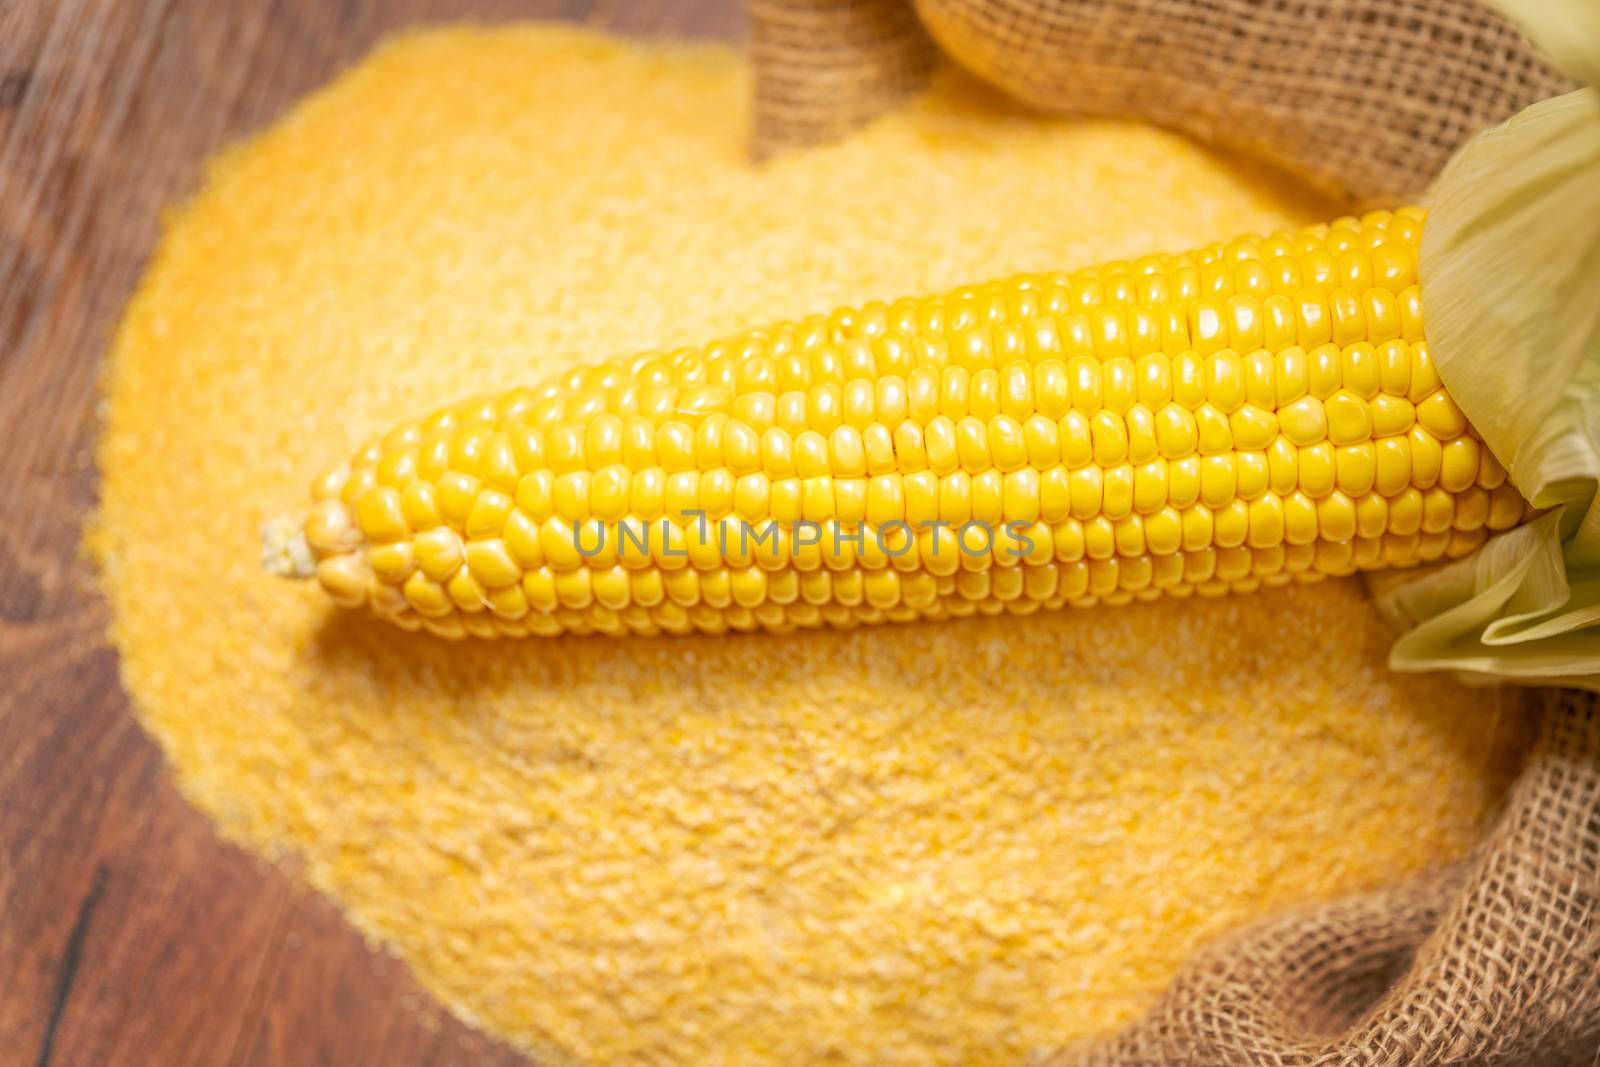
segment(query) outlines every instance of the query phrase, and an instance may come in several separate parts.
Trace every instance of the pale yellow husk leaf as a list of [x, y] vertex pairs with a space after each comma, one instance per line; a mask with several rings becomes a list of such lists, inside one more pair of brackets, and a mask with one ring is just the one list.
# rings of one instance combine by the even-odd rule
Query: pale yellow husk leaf
[[[1420, 574], [1379, 574], [1370, 582], [1385, 615], [1405, 630], [1392, 651], [1391, 664], [1401, 670], [1451, 669], [1473, 678], [1600, 688], [1600, 263], [1600, 98], [1592, 87], [1542, 102], [1473, 140], [1453, 159], [1435, 185], [1420, 263], [1428, 336], [1441, 377], [1524, 495], [1548, 514], [1493, 540], [1473, 557]], [[1500, 3], [1568, 74], [1600, 81], [1600, 4], [1587, 0]]]

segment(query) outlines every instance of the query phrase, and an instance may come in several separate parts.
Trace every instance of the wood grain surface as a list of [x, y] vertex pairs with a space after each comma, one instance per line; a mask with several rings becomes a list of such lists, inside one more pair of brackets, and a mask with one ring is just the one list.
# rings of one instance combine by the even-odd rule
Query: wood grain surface
[[551, 0], [0, 0], [0, 1065], [513, 1064], [525, 1059], [446, 1015], [395, 960], [369, 950], [330, 904], [284, 873], [221, 841], [173, 787], [157, 746], [140, 732], [118, 682], [116, 658], [103, 633], [108, 619], [78, 546], [93, 500], [98, 368], [117, 316], [157, 238], [160, 210], [193, 189], [203, 161], [216, 147], [268, 122], [397, 27], [450, 20], [570, 19], [636, 34], [735, 37], [742, 30], [737, 0], [617, 0], [613, 3]]

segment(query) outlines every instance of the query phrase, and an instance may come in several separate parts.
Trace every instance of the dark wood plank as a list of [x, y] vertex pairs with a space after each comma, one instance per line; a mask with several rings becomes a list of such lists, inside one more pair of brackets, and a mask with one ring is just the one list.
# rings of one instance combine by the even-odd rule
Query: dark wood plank
[[78, 549], [82, 523], [94, 500], [93, 450], [98, 365], [117, 315], [156, 239], [161, 208], [191, 191], [208, 153], [267, 121], [399, 27], [460, 18], [484, 21], [531, 17], [582, 19], [633, 34], [732, 37], [741, 32], [736, 0], [117, 0], [0, 0], [0, 956], [0, 1064], [178, 1064], [521, 1063], [522, 1056], [450, 1018], [396, 961], [370, 950], [330, 905], [287, 874], [217, 839], [206, 819], [186, 805], [166, 773], [159, 751], [132, 720], [104, 634], [107, 618]]

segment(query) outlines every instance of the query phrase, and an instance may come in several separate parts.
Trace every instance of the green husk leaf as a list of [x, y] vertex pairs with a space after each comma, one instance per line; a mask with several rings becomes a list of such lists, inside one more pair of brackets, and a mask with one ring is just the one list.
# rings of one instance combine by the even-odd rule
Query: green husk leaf
[[[1380, 609], [1404, 631], [1391, 652], [1391, 666], [1404, 670], [1448, 669], [1477, 680], [1572, 685], [1600, 691], [1600, 315], [1600, 94], [1587, 89], [1538, 103], [1463, 147], [1436, 183], [1419, 259], [1427, 337], [1442, 379], [1524, 496], [1547, 512], [1536, 520], [1493, 539], [1475, 556], [1420, 573], [1390, 572], [1369, 579]], [[1600, 5], [1590, 0], [1501, 0], [1500, 4], [1563, 69], [1587, 80], [1600, 82]]]

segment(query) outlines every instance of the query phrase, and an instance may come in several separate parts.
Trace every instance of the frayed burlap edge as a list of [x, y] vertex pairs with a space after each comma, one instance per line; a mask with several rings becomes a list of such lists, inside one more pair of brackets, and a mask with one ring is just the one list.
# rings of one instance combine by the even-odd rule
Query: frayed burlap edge
[[1468, 863], [1424, 881], [1290, 915], [1258, 925], [1197, 954], [1147, 1016], [1120, 1034], [1065, 1050], [1043, 1060], [1052, 1067], [1129, 1067], [1164, 1064], [1271, 1065], [1521, 1065], [1594, 1064], [1600, 1052], [1600, 700], [1592, 693], [1554, 690], [1546, 698], [1539, 738], [1498, 822]]

